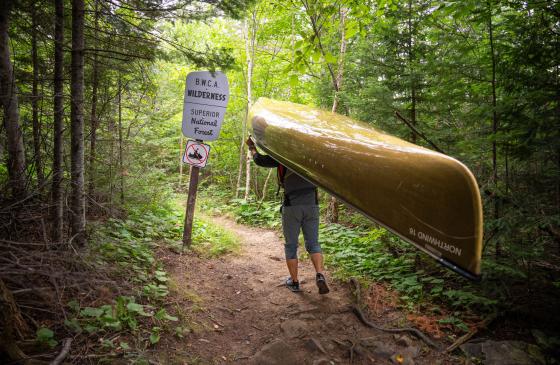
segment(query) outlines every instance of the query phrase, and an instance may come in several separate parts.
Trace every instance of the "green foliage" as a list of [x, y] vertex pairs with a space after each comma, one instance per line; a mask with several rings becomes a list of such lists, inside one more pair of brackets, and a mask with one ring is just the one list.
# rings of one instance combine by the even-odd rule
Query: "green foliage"
[[[130, 207], [130, 213], [125, 220], [110, 219], [97, 227], [92, 242], [92, 259], [100, 266], [113, 268], [115, 276], [128, 278], [134, 291], [132, 295], [121, 295], [114, 298], [110, 303], [96, 307], [88, 306], [82, 308], [77, 300], [72, 300], [67, 304], [73, 313], [65, 322], [66, 327], [73, 332], [106, 337], [106, 334], [118, 331], [125, 331], [135, 336], [138, 341], [153, 345], [159, 341], [162, 335], [171, 329], [170, 323], [177, 322], [178, 318], [169, 313], [164, 306], [164, 301], [169, 293], [168, 283], [169, 279], [168, 275], [154, 255], [154, 250], [161, 245], [173, 244], [180, 239], [182, 232], [182, 221], [173, 200], [158, 204], [150, 204]], [[130, 350], [130, 345], [126, 342], [114, 343], [105, 339], [100, 346], [112, 349], [118, 347], [124, 351]]]
[[237, 221], [247, 224], [259, 226], [263, 226], [272, 228], [276, 228], [281, 225], [280, 210], [281, 203], [276, 202], [264, 201], [262, 202], [251, 199], [246, 200], [242, 199], [233, 199], [227, 204], [235, 216]]
[[65, 321], [65, 325], [74, 332], [80, 333], [84, 330], [90, 334], [102, 332], [120, 331], [124, 329], [135, 331], [138, 327], [138, 316], [150, 317], [153, 315], [144, 311], [146, 306], [136, 303], [134, 297], [123, 296], [119, 296], [115, 299], [115, 303], [111, 305], [103, 305], [99, 307], [86, 307], [75, 312], [73, 317]]
[[159, 327], [153, 327], [151, 332], [149, 338], [150, 343], [153, 345], [159, 342], [160, 338], [161, 338], [160, 334], [161, 328]]
[[238, 252], [240, 248], [238, 238], [228, 231], [216, 225], [204, 218], [195, 217], [193, 225], [193, 246], [194, 250], [207, 257], [214, 257], [229, 253], [234, 253]]
[[[431, 260], [422, 262], [422, 268], [418, 268], [416, 264], [418, 252], [413, 246], [388, 233], [384, 228], [365, 229], [361, 228], [351, 228], [335, 224], [321, 225], [320, 236], [327, 263], [335, 268], [338, 276], [345, 279], [351, 276], [356, 276], [386, 282], [399, 293], [403, 305], [411, 310], [423, 302], [430, 301], [444, 303], [453, 308], [464, 310], [480, 310], [489, 312], [493, 310], [498, 303], [496, 299], [490, 299], [485, 293], [466, 283], [457, 286], [455, 282], [463, 280], [438, 268]], [[459, 328], [458, 324], [452, 323]]]
[[42, 327], [37, 330], [36, 335], [36, 340], [39, 344], [39, 345], [53, 349], [58, 343], [59, 342], [55, 340], [54, 336], [54, 332], [48, 328], [44, 327]]
[[468, 332], [469, 330], [468, 326], [460, 319], [456, 317], [451, 316], [446, 318], [445, 318], [438, 321], [438, 323], [443, 324], [449, 324], [459, 329], [464, 332]]

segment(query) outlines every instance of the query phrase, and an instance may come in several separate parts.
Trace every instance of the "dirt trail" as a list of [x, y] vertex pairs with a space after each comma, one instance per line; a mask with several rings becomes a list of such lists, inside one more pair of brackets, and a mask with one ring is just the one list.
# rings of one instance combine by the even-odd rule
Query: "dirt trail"
[[349, 309], [351, 295], [346, 286], [330, 280], [331, 293], [319, 296], [314, 280], [314, 272], [311, 262], [300, 262], [300, 277], [303, 293], [292, 293], [282, 285], [288, 273], [283, 259], [283, 242], [275, 231], [242, 226], [226, 218], [214, 217], [215, 223], [235, 233], [242, 243], [242, 253], [215, 259], [200, 258], [191, 254], [182, 256], [170, 254], [163, 258], [172, 280], [173, 297], [178, 310], [191, 324], [192, 331], [181, 340], [168, 340], [160, 344], [157, 359], [161, 363], [176, 364], [283, 364], [418, 364], [455, 363], [451, 358], [443, 358], [420, 341], [408, 335], [398, 336], [364, 327]]

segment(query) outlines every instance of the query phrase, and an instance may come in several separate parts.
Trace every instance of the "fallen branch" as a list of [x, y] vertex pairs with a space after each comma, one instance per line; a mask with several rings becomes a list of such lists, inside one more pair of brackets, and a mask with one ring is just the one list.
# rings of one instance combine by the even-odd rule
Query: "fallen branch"
[[72, 340], [72, 338], [67, 338], [63, 340], [63, 347], [61, 351], [57, 357], [49, 364], [51, 365], [58, 365], [65, 359], [69, 352], [71, 346]]
[[460, 346], [469, 340], [481, 329], [487, 328], [489, 324], [497, 318], [497, 313], [492, 313], [477, 326], [472, 330], [466, 334], [457, 339], [454, 343], [445, 349], [444, 353], [449, 353], [453, 351]]
[[[422, 340], [427, 344], [432, 347], [439, 350], [439, 346], [435, 343], [426, 335], [417, 329], [412, 327], [402, 328], [386, 328], [379, 326], [372, 322], [368, 320], [363, 312], [359, 307], [358, 304], [352, 304], [352, 310], [357, 316], [360, 320], [363, 323], [367, 326], [381, 331], [392, 333], [397, 333], [408, 332], [413, 334]], [[355, 291], [356, 303], [361, 303], [361, 291], [359, 282], [355, 278], [351, 278], [349, 282], [357, 289]]]

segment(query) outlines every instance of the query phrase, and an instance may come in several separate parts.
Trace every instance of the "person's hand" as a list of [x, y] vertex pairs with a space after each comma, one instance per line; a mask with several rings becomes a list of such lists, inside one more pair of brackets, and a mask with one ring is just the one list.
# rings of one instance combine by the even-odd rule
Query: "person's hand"
[[250, 136], [246, 141], [245, 143], [247, 144], [249, 149], [251, 150], [256, 148], [255, 145], [254, 141], [253, 141]]

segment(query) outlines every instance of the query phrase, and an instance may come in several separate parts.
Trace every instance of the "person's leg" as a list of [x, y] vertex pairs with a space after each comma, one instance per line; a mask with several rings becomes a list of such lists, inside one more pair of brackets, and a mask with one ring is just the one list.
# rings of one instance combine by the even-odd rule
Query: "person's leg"
[[319, 221], [319, 206], [308, 206], [305, 210], [302, 227], [305, 240], [306, 249], [310, 256], [316, 272], [316, 283], [320, 294], [325, 294], [330, 291], [326, 282], [326, 279], [323, 273], [323, 257], [321, 248], [318, 237]]
[[298, 239], [301, 224], [301, 220], [299, 216], [297, 207], [289, 206], [288, 207], [284, 206], [282, 209], [282, 225], [285, 242], [284, 249], [285, 247], [285, 255], [287, 267], [291, 278], [293, 282], [298, 282], [298, 261], [297, 257]]
[[317, 252], [317, 253], [310, 254], [310, 257], [316, 272], [319, 273], [323, 273], [324, 269], [323, 264], [323, 256], [321, 252]]
[[286, 262], [287, 266], [290, 276], [294, 282], [299, 282], [298, 277], [298, 260], [297, 258], [295, 259], [286, 259]]
[[305, 247], [310, 256], [316, 272], [323, 273], [323, 259], [321, 247], [319, 243], [318, 233], [319, 225], [319, 207], [316, 205], [304, 206], [304, 209], [302, 227], [305, 243]]

